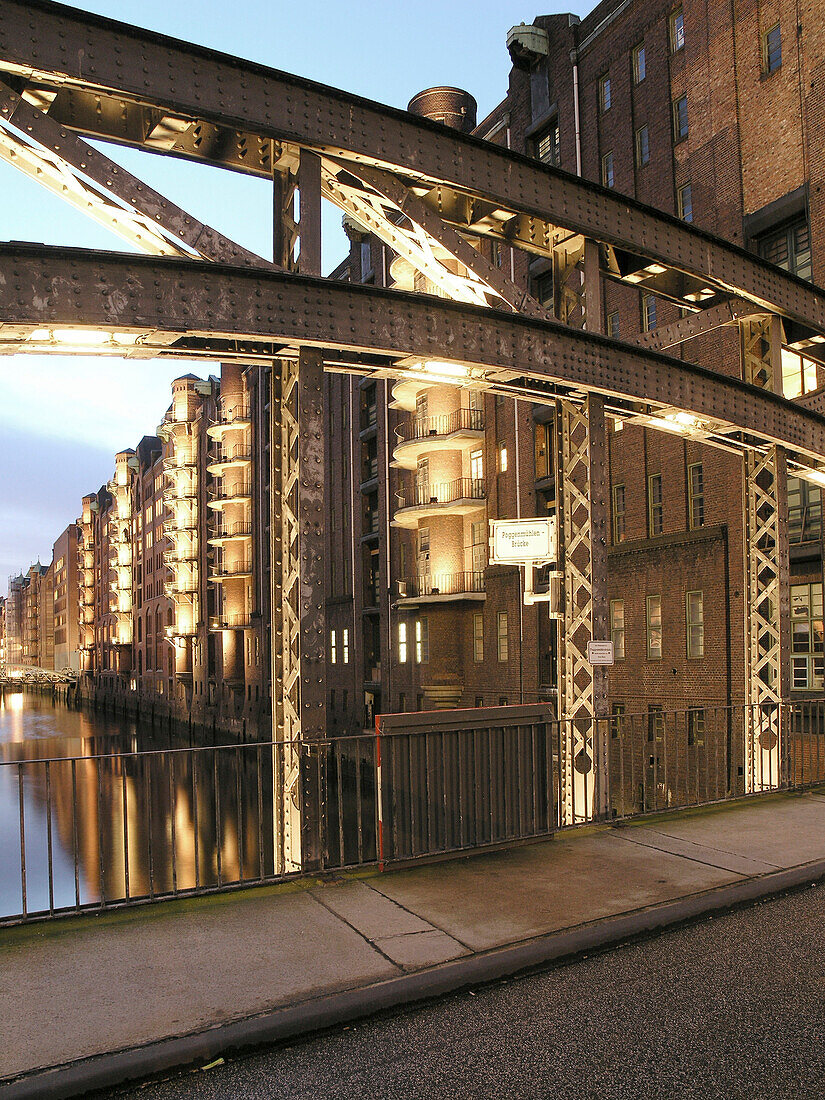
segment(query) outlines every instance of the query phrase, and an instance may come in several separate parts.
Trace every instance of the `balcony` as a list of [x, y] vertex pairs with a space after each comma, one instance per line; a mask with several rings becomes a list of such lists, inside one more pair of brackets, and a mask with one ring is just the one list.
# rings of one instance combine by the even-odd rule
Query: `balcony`
[[252, 460], [251, 444], [247, 443], [240, 443], [221, 448], [219, 453], [211, 457], [207, 469], [209, 473], [215, 476], [222, 476], [227, 469], [239, 469], [250, 465]]
[[188, 597], [196, 595], [198, 591], [198, 585], [197, 581], [191, 578], [173, 580], [164, 583], [164, 591], [167, 596], [172, 598], [179, 597]]
[[253, 564], [251, 560], [237, 560], [239, 561], [223, 562], [216, 563], [210, 572], [210, 579], [221, 584], [224, 581], [242, 577], [248, 577], [252, 575], [253, 569]]
[[449, 482], [415, 486], [411, 491], [402, 491], [397, 494], [398, 507], [391, 525], [398, 527], [415, 527], [420, 519], [441, 515], [464, 515], [477, 511], [485, 499], [485, 484], [483, 479], [459, 478]]
[[393, 466], [414, 470], [419, 459], [433, 449], [443, 450], [463, 450], [470, 444], [483, 440], [485, 423], [483, 410], [460, 408], [451, 413], [435, 417], [410, 417], [396, 427], [397, 442], [393, 452]]
[[210, 424], [207, 428], [207, 433], [210, 438], [221, 439], [226, 432], [245, 429], [251, 427], [251, 417], [249, 405], [239, 403], [232, 406], [222, 407], [218, 419]]
[[244, 629], [250, 629], [255, 625], [252, 621], [251, 613], [245, 612], [230, 614], [221, 614], [210, 617], [209, 624], [209, 629], [213, 631], [221, 630]]
[[251, 499], [252, 491], [251, 481], [237, 481], [227, 485], [222, 484], [224, 479], [220, 479], [220, 483], [210, 487], [209, 494], [210, 498], [207, 503], [208, 507], [218, 511], [235, 504], [242, 504]]
[[404, 581], [398, 581], [398, 603], [412, 602], [419, 603], [425, 600], [429, 602], [446, 602], [457, 599], [466, 599], [477, 600], [485, 598], [485, 580], [483, 571], [463, 571], [463, 572], [439, 574], [425, 574], [416, 576]]
[[234, 540], [245, 540], [252, 537], [252, 525], [251, 520], [241, 520], [235, 522], [225, 523], [216, 525], [208, 538], [209, 543], [215, 545], [221, 545]]
[[163, 560], [169, 566], [173, 566], [177, 564], [189, 563], [197, 560], [198, 555], [196, 546], [190, 541], [186, 546], [163, 550]]

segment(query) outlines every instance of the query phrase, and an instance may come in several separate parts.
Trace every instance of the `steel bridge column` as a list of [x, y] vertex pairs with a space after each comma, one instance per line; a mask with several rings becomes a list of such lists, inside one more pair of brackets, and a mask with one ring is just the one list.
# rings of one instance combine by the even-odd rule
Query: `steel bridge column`
[[[789, 551], [787, 521], [787, 466], [784, 448], [775, 446], [746, 452], [744, 462], [745, 665], [744, 780], [746, 794], [775, 788], [781, 784], [786, 717], [781, 703], [788, 698], [789, 676]], [[783, 335], [781, 321], [776, 317], [759, 317], [739, 323], [744, 381], [781, 394], [782, 390], [781, 348]]]
[[[607, 714], [607, 669], [589, 665], [587, 643], [592, 639], [608, 638], [606, 441], [603, 397], [591, 393], [582, 405], [561, 400], [558, 418], [560, 497], [557, 509], [564, 568], [564, 613], [559, 649], [559, 716], [562, 720], [560, 817], [562, 824], [571, 824], [607, 814], [609, 805], [608, 722], [604, 720]], [[556, 309], [568, 323], [594, 331], [603, 329], [597, 243], [587, 240], [577, 248], [574, 242], [562, 245], [555, 257]]]
[[[273, 630], [273, 740], [286, 742], [275, 775], [276, 830], [282, 839], [285, 870], [313, 870], [321, 865], [321, 824], [323, 813], [323, 742], [326, 737], [325, 678], [323, 361], [320, 350], [302, 347], [297, 358], [283, 358], [273, 371], [271, 566]], [[276, 259], [284, 259], [284, 266], [294, 268], [295, 236], [301, 238], [297, 269], [306, 274], [321, 274], [320, 204], [320, 159], [302, 152], [296, 176], [288, 167], [276, 179]], [[300, 198], [300, 222], [293, 219], [296, 183]]]

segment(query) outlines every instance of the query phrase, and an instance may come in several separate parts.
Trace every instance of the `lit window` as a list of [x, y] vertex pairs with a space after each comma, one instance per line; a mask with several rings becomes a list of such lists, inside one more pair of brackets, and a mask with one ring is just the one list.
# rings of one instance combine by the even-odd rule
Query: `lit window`
[[689, 517], [689, 524], [691, 528], [698, 528], [703, 526], [705, 521], [704, 500], [703, 467], [701, 463], [689, 465], [688, 471]]
[[685, 37], [683, 9], [680, 7], [671, 14], [669, 23], [671, 51], [674, 53], [683, 48], [685, 44]]
[[612, 600], [610, 606], [611, 632], [615, 660], [625, 659], [625, 618], [624, 603], [622, 599]]
[[685, 222], [693, 222], [692, 197], [692, 193], [691, 184], [688, 183], [679, 188], [677, 192], [678, 208], [678, 216]]
[[611, 718], [610, 729], [612, 738], [620, 738], [624, 732], [625, 703], [614, 702], [611, 706]]
[[613, 311], [607, 315], [607, 327], [608, 333], [612, 338], [617, 339], [620, 337], [620, 320], [619, 311]]
[[483, 479], [483, 452], [480, 448], [470, 452], [470, 477], [475, 481], [479, 481]]
[[661, 474], [649, 476], [648, 483], [649, 533], [650, 537], [661, 535], [663, 531], [663, 510], [662, 481]]
[[343, 631], [343, 664], [349, 664], [349, 631], [346, 627]]
[[783, 393], [786, 398], [793, 399], [817, 389], [817, 367], [814, 361], [783, 347], [781, 354]]
[[606, 75], [601, 78], [599, 87], [600, 89], [600, 107], [602, 112], [608, 111], [611, 106], [611, 81], [609, 75]]
[[499, 472], [502, 473], [506, 472], [508, 468], [508, 452], [506, 444], [501, 441], [498, 446], [499, 464]]
[[542, 479], [550, 476], [552, 469], [550, 454], [552, 443], [552, 426], [545, 422], [538, 422], [535, 426], [534, 450], [535, 456], [535, 471], [536, 479]]
[[763, 71], [766, 75], [775, 71], [781, 67], [782, 63], [781, 30], [779, 22], [762, 35], [762, 65]]
[[646, 57], [644, 44], [639, 44], [633, 51], [633, 75], [634, 83], [638, 84], [645, 79], [646, 73]]
[[611, 188], [614, 186], [614, 171], [613, 154], [610, 152], [603, 156], [602, 160], [601, 181], [603, 186]]
[[[648, 704], [648, 718], [647, 741], [653, 743], [663, 741], [665, 730], [665, 718], [663, 706], [660, 704]], [[651, 764], [653, 759], [651, 756]]]
[[647, 165], [650, 159], [649, 140], [649, 133], [647, 124], [636, 130], [635, 139], [636, 163], [637, 167], [642, 167]]
[[336, 631], [331, 629], [330, 636], [330, 660], [331, 664], [337, 664], [337, 644]]
[[415, 637], [416, 663], [427, 663], [429, 660], [429, 643], [428, 618], [423, 618], [415, 622]]
[[823, 589], [821, 583], [791, 585], [791, 687], [795, 690], [821, 690], [824, 684], [823, 629]]
[[688, 110], [687, 95], [682, 95], [673, 101], [672, 108], [673, 131], [674, 135], [674, 142], [679, 142], [687, 138], [688, 134]]
[[662, 659], [662, 633], [661, 598], [658, 594], [646, 597], [647, 655], [649, 659]]
[[643, 325], [644, 331], [651, 331], [655, 329], [657, 325], [657, 313], [656, 296], [649, 294], [643, 296], [642, 302], [643, 312]]
[[687, 646], [687, 657], [692, 658], [704, 657], [704, 631], [703, 608], [703, 592], [687, 592], [686, 598]]
[[613, 487], [613, 540], [614, 544], [618, 544], [624, 541], [626, 536], [625, 517], [625, 487], [622, 483]]
[[398, 662], [403, 664], [407, 662], [408, 657], [407, 622], [399, 622], [398, 627]]
[[498, 658], [499, 662], [507, 662], [509, 658], [508, 623], [508, 617], [506, 612], [499, 612], [497, 618], [497, 628]]
[[473, 615], [473, 647], [474, 661], [477, 663], [483, 662], [484, 656], [483, 616], [480, 612]]
[[544, 163], [556, 166], [560, 165], [560, 134], [558, 121], [554, 120], [546, 130], [535, 139], [534, 146], [535, 156]]

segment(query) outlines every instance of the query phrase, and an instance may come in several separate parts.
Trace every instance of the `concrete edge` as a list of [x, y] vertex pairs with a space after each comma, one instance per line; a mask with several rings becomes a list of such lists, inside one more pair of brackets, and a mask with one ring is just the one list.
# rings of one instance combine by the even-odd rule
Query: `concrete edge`
[[647, 908], [633, 911], [462, 958], [402, 976], [324, 996], [197, 1032], [39, 1070], [0, 1082], [0, 1100], [63, 1100], [139, 1081], [158, 1074], [210, 1062], [226, 1054], [262, 1046], [322, 1030], [391, 1009], [421, 1002], [624, 942], [711, 914], [731, 909], [825, 879], [825, 859], [759, 876]]

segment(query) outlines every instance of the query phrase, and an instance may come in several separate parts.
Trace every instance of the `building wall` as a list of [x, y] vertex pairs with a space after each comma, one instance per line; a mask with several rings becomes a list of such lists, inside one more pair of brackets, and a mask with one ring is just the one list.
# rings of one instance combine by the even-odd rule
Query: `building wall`
[[79, 636], [80, 632], [78, 568], [78, 524], [70, 524], [54, 543], [53, 550], [54, 589], [53, 604], [54, 656], [54, 669], [59, 670], [69, 667], [76, 671], [80, 668]]

